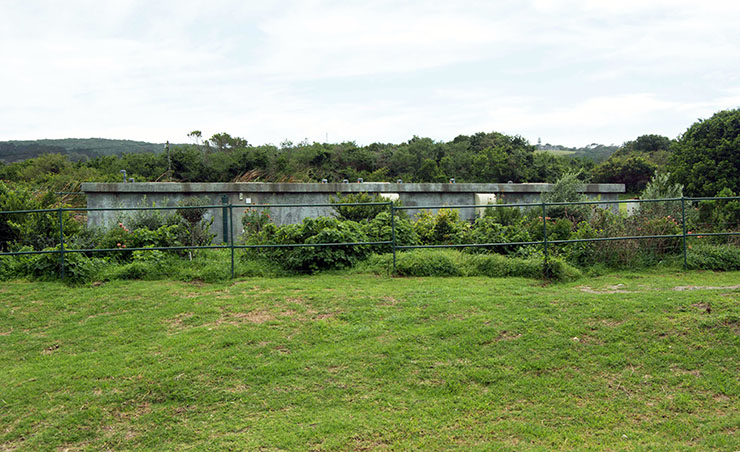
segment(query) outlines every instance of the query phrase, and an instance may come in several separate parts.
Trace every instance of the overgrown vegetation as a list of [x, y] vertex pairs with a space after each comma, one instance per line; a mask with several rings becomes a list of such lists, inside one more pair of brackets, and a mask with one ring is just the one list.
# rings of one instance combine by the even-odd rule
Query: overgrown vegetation
[[[740, 238], [696, 235], [740, 230], [740, 200], [702, 201], [681, 205], [681, 200], [641, 203], [638, 210], [629, 215], [593, 204], [548, 206], [544, 215], [539, 205], [525, 210], [498, 204], [486, 207], [479, 218], [464, 221], [457, 210], [422, 211], [411, 219], [400, 209], [392, 220], [389, 205], [382, 197], [361, 193], [333, 198], [335, 216], [304, 219], [300, 224], [275, 225], [271, 220], [269, 207], [253, 207], [244, 212], [237, 256], [240, 265], [278, 267], [285, 273], [308, 273], [355, 268], [372, 256], [393, 252], [392, 240], [399, 246], [458, 247], [460, 253], [399, 253], [398, 275], [487, 275], [536, 276], [559, 280], [577, 276], [581, 272], [598, 273], [603, 270], [679, 264], [683, 255], [683, 212], [690, 243], [689, 255], [694, 254], [693, 245], [737, 247]], [[59, 220], [63, 222], [66, 251], [85, 250], [64, 255], [69, 262], [67, 281], [81, 284], [99, 278], [104, 264], [125, 267], [103, 273], [113, 278], [156, 278], [166, 274], [167, 265], [177, 269], [184, 254], [194, 262], [194, 248], [210, 245], [214, 236], [210, 231], [214, 218], [207, 213], [208, 198], [187, 200], [171, 211], [142, 210], [122, 216], [112, 228], [87, 228], [84, 217], [74, 217], [70, 211], [23, 214], [7, 214], [0, 225], [7, 232], [0, 246], [7, 252], [45, 251], [43, 257], [4, 257], [1, 261], [0, 277], [7, 279], [27, 277], [39, 279], [56, 278], [59, 273]], [[576, 173], [568, 173], [542, 196], [551, 204], [583, 201], [578, 189], [581, 183]], [[668, 174], [657, 174], [647, 185], [642, 197], [681, 197], [682, 186], [670, 182]], [[29, 204], [43, 207], [45, 200], [1, 185], [0, 201], [10, 206]], [[692, 257], [692, 268], [723, 269], [735, 269], [734, 260], [714, 255]], [[205, 278], [231, 275], [225, 262]], [[542, 243], [546, 224], [549, 244], [547, 266]], [[182, 248], [168, 251], [132, 251], [140, 248]], [[389, 263], [388, 256], [376, 256], [368, 262]], [[345, 205], [357, 203], [380, 202], [376, 205]], [[619, 240], [599, 240], [618, 237], [638, 237]], [[212, 255], [200, 250], [207, 262]], [[733, 195], [732, 191], [724, 191], [725, 198]]]

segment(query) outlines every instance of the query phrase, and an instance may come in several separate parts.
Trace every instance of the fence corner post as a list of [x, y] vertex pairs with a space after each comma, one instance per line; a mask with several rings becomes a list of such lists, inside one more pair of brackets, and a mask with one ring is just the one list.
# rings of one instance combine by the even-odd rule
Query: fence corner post
[[391, 227], [392, 239], [391, 237], [392, 243], [393, 265], [392, 269], [394, 275], [396, 271], [396, 245], [395, 222], [395, 207], [392, 201], [389, 202], [391, 213]]
[[682, 194], [681, 201], [682, 223], [683, 254], [684, 269], [688, 269], [687, 256], [687, 231], [686, 224], [685, 203], [685, 199]]

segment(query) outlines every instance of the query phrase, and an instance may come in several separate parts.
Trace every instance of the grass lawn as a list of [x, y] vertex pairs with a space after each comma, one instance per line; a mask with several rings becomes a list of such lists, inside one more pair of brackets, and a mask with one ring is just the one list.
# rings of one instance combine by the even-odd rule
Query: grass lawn
[[0, 285], [0, 450], [474, 450], [651, 450], [740, 450], [740, 273], [663, 271], [619, 274], [545, 286], [531, 279], [455, 278], [390, 278], [341, 274], [269, 279], [245, 279], [223, 284], [112, 281], [95, 287], [70, 288], [58, 283], [11, 282]]

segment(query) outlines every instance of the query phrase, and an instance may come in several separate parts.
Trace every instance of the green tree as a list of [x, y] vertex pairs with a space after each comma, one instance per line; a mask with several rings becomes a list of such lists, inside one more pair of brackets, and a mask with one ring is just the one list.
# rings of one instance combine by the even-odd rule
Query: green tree
[[684, 185], [686, 194], [693, 196], [712, 196], [727, 187], [734, 192], [740, 191], [740, 109], [719, 111], [709, 119], [696, 122], [677, 140], [670, 160], [669, 167], [675, 181]]
[[643, 157], [633, 155], [628, 157], [612, 157], [603, 163], [594, 168], [592, 174], [594, 182], [609, 183], [621, 183], [625, 184], [627, 193], [636, 193], [643, 190], [657, 169], [656, 165], [650, 162]]
[[244, 138], [238, 137], [233, 137], [229, 134], [224, 132], [215, 134], [206, 142], [210, 146], [215, 147], [218, 152], [230, 151], [236, 149], [247, 147], [249, 143]]

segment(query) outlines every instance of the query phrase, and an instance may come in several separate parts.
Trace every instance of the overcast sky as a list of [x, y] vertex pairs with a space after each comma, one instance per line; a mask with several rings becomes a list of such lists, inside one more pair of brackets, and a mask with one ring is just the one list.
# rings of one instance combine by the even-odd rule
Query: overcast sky
[[403, 142], [415, 135], [446, 141], [460, 134], [496, 131], [546, 143], [582, 146], [590, 143], [617, 144], [651, 132], [675, 138], [699, 118], [709, 118], [715, 111], [740, 107], [740, 1], [655, 0], [359, 1], [234, 1], [0, 0], [0, 140], [81, 137], [121, 138], [160, 142], [188, 142], [187, 133], [198, 128], [205, 136], [224, 131], [247, 139], [251, 144], [309, 141]]

